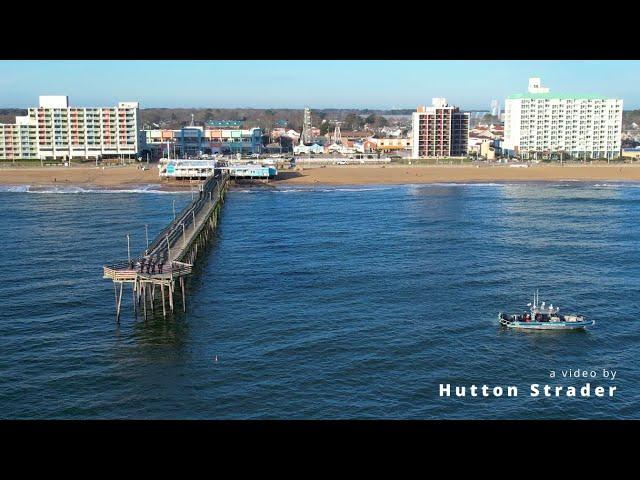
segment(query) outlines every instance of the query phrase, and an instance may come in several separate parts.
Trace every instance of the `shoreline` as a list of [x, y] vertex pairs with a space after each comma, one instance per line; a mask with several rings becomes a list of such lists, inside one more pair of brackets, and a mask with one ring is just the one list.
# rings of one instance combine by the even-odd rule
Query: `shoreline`
[[[537, 165], [526, 168], [513, 168], [505, 165], [487, 166], [470, 166], [370, 165], [310, 167], [279, 171], [279, 177], [264, 184], [271, 187], [309, 185], [389, 185], [447, 183], [455, 184], [521, 182], [640, 182], [640, 165]], [[72, 166], [68, 167], [24, 167], [0, 168], [0, 185], [8, 187], [28, 187], [35, 190], [50, 187], [60, 188], [75, 187], [95, 189], [135, 189], [155, 187], [163, 191], [188, 191], [200, 182], [169, 182], [161, 180], [154, 165], [148, 170], [141, 170], [135, 166], [99, 167]], [[246, 182], [252, 186], [256, 183]]]

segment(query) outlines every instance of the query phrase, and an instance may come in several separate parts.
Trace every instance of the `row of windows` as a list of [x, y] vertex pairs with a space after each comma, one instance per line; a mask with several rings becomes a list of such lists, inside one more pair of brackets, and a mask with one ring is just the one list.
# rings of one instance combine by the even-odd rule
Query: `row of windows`
[[521, 101], [523, 105], [534, 103], [541, 103], [548, 104], [552, 102], [556, 103], [559, 102], [563, 102], [569, 104], [576, 104], [580, 105], [588, 103], [596, 105], [600, 104], [615, 105], [619, 104], [622, 100], [614, 99], [561, 99], [522, 99]]

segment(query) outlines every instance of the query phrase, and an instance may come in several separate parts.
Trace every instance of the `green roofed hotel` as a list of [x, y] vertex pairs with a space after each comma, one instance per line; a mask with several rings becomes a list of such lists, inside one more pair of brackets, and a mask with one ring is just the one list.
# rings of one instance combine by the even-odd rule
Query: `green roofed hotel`
[[590, 159], [605, 158], [610, 159], [620, 156], [622, 122], [623, 100], [590, 94], [561, 94], [551, 93], [549, 88], [543, 86], [540, 78], [534, 77], [529, 79], [528, 93], [510, 95], [505, 102], [505, 131], [504, 150], [509, 153], [526, 159], [553, 158], [563, 158]]

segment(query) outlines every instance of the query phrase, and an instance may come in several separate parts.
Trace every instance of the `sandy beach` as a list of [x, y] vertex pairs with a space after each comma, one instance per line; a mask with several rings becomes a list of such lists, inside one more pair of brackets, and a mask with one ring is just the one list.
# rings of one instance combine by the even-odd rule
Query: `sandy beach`
[[640, 165], [630, 165], [577, 165], [573, 166], [537, 165], [527, 168], [515, 168], [507, 166], [409, 166], [405, 165], [367, 166], [334, 166], [305, 168], [300, 172], [283, 171], [277, 184], [405, 184], [450, 182], [454, 183], [479, 182], [529, 181], [640, 181]]
[[[640, 181], [640, 165], [621, 164], [617, 165], [574, 165], [570, 166], [548, 165], [537, 165], [526, 168], [516, 168], [505, 166], [422, 166], [390, 165], [309, 167], [297, 171], [281, 170], [278, 179], [271, 183], [276, 185], [329, 184], [337, 185], [352, 184], [402, 184], [456, 182], [460, 183], [475, 182], [532, 181]], [[161, 185], [165, 188], [185, 186], [174, 182], [161, 181], [156, 168], [153, 164], [149, 170], [142, 170], [134, 166], [93, 167], [85, 166], [61, 167], [8, 167], [0, 168], [0, 185], [61, 186], [89, 186], [101, 188], [122, 187], [153, 184]]]
[[152, 166], [149, 170], [143, 170], [133, 166], [113, 166], [104, 168], [91, 166], [53, 167], [10, 167], [0, 168], [0, 185], [56, 186], [91, 186], [105, 188], [152, 184], [160, 184], [157, 167]]

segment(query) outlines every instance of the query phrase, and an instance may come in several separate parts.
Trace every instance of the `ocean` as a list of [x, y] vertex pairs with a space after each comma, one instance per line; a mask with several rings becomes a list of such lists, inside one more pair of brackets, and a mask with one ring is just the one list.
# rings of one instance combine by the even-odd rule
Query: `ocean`
[[[640, 305], [640, 184], [548, 183], [316, 186], [231, 189], [227, 195], [215, 240], [210, 243], [187, 282], [187, 310], [163, 319], [161, 309], [145, 320], [133, 314], [131, 290], [125, 288], [121, 323], [116, 325], [113, 284], [102, 278], [102, 264], [127, 257], [127, 233], [133, 255], [145, 249], [145, 224], [151, 238], [172, 219], [172, 201], [178, 210], [191, 200], [190, 192], [162, 192], [146, 186], [133, 191], [104, 191], [78, 188], [40, 189], [0, 187], [0, 206], [2, 334], [0, 338], [0, 419], [378, 419], [640, 419], [640, 385], [638, 312]], [[578, 312], [597, 322], [586, 332], [516, 332], [498, 326], [497, 312], [523, 312], [535, 289], [564, 313]], [[617, 386], [614, 397], [530, 397], [529, 385], [580, 386]], [[518, 397], [441, 397], [440, 384], [455, 386], [518, 386]], [[565, 371], [596, 372], [596, 378], [562, 378]], [[601, 378], [603, 369], [616, 372], [615, 380]]]

